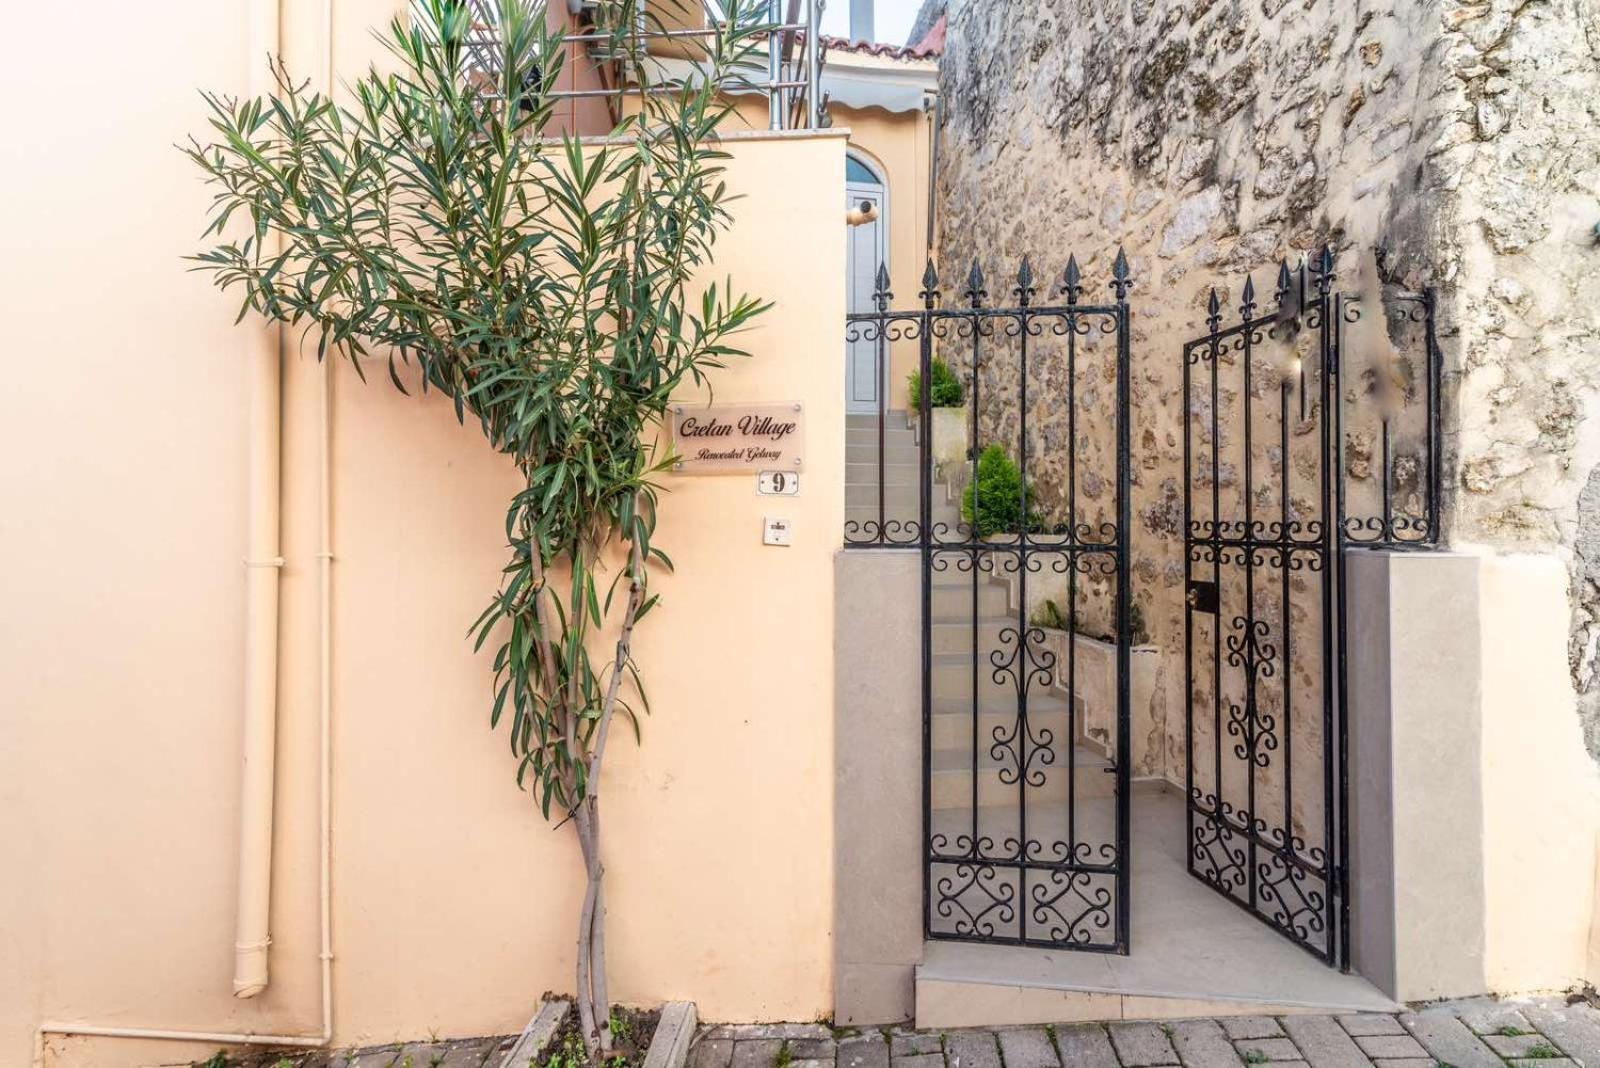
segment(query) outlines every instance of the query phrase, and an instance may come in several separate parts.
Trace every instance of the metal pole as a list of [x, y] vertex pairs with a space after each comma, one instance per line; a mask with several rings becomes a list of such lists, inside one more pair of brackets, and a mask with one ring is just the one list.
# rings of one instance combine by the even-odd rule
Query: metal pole
[[805, 56], [806, 68], [806, 106], [807, 128], [815, 130], [821, 127], [820, 83], [819, 8], [821, 0], [806, 0]]
[[783, 127], [783, 90], [778, 86], [782, 79], [781, 33], [776, 27], [782, 24], [781, 0], [769, 0], [768, 7], [769, 20], [774, 28], [768, 33], [768, 80], [767, 95], [769, 107], [769, 129], [780, 131]]

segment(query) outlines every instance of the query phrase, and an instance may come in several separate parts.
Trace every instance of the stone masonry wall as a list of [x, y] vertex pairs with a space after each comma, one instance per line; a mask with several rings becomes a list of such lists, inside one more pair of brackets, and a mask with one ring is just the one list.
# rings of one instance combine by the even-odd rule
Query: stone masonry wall
[[[1144, 773], [1184, 779], [1182, 412], [1205, 416], [1206, 397], [1182, 394], [1180, 345], [1205, 331], [1206, 302], [1214, 285], [1225, 310], [1237, 309], [1245, 276], [1253, 275], [1259, 303], [1270, 301], [1278, 263], [1333, 244], [1343, 285], [1392, 303], [1394, 290], [1437, 286], [1446, 371], [1445, 533], [1453, 543], [1560, 552], [1573, 562], [1574, 619], [1571, 660], [1593, 748], [1600, 729], [1600, 422], [1600, 253], [1592, 230], [1600, 215], [1600, 2], [1578, 0], [952, 0], [940, 83], [945, 100], [939, 192], [940, 265], [950, 291], [976, 259], [998, 300], [1029, 254], [1044, 298], [1056, 301], [1068, 251], [1077, 253], [1089, 299], [1101, 299], [1117, 247], [1126, 247], [1133, 270], [1134, 597], [1163, 660], [1152, 708], [1135, 710], [1135, 728], [1158, 742]], [[978, 419], [987, 437], [1014, 441], [1016, 392], [992, 387]], [[1109, 471], [1110, 424], [1092, 418], [1078, 422], [1078, 464]], [[1372, 488], [1371, 433], [1354, 424], [1347, 442], [1353, 493]], [[1034, 446], [1031, 462], [1043, 503], [1059, 498], [1061, 451]], [[1253, 393], [1275, 390], [1293, 365], [1288, 351], [1267, 357]], [[1380, 314], [1350, 328], [1353, 347], [1377, 347]], [[1048, 425], [1051, 393], [1032, 389], [1030, 421]], [[1217, 482], [1240, 494], [1238, 464], [1223, 464]], [[1268, 479], [1286, 460], [1270, 447], [1259, 454]], [[1224, 391], [1219, 401], [1235, 421], [1239, 398]]]

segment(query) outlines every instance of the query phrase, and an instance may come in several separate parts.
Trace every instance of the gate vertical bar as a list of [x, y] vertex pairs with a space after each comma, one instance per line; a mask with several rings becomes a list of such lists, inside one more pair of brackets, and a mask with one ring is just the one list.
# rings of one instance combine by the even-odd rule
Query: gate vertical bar
[[[1329, 379], [1334, 402], [1328, 418], [1334, 438], [1334, 448], [1330, 458], [1335, 486], [1336, 514], [1336, 595], [1337, 689], [1336, 712], [1338, 718], [1336, 794], [1330, 808], [1337, 809], [1338, 839], [1337, 855], [1329, 855], [1330, 897], [1336, 892], [1339, 900], [1337, 941], [1330, 931], [1329, 952], [1344, 972], [1350, 969], [1349, 821], [1348, 816], [1348, 728], [1347, 589], [1344, 553], [1346, 549], [1346, 499], [1341, 365], [1346, 321], [1345, 297], [1335, 294], [1333, 298], [1333, 348]], [[1331, 274], [1332, 249], [1323, 255]], [[1389, 523], [1387, 491], [1384, 503], [1384, 522]], [[1386, 490], [1389, 476], [1386, 454], [1384, 478]], [[1388, 419], [1384, 417], [1386, 439]], [[1382, 307], [1375, 310], [1381, 317]]]
[[1118, 952], [1127, 953], [1130, 947], [1131, 867], [1130, 861], [1131, 713], [1131, 621], [1129, 579], [1130, 575], [1131, 471], [1130, 309], [1128, 305], [1129, 269], [1124, 249], [1119, 249], [1112, 276], [1117, 310], [1117, 528], [1117, 660], [1116, 851], [1117, 870], [1115, 939]]
[[1245, 754], [1246, 802], [1244, 817], [1248, 861], [1247, 882], [1247, 899], [1252, 910], [1257, 909], [1260, 890], [1258, 883], [1257, 796], [1258, 694], [1258, 669], [1254, 653], [1256, 636], [1254, 569], [1257, 530], [1254, 517], [1253, 410], [1253, 330], [1251, 323], [1255, 306], [1253, 280], [1247, 276], [1239, 310], [1243, 330], [1240, 336], [1243, 383], [1240, 399], [1242, 426], [1242, 478], [1244, 525], [1241, 533], [1241, 562], [1244, 568], [1244, 719], [1242, 733]]
[[[1018, 823], [1023, 860], [1027, 857], [1029, 768], [1031, 761], [1032, 732], [1029, 722], [1028, 698], [1032, 672], [1027, 668], [1029, 632], [1027, 586], [1029, 543], [1028, 374], [1029, 303], [1033, 293], [1031, 265], [1024, 255], [1015, 288], [1018, 308], [1017, 318], [1019, 373], [1018, 443], [1019, 469], [1021, 473], [1018, 490], [1017, 578], [1018, 584], [1017, 627], [1018, 657], [1016, 713], [1017, 722], [1019, 814]], [[1026, 941], [1028, 914], [1028, 871], [1025, 864], [1018, 873], [1019, 937]]]
[[[920, 396], [913, 399], [918, 405], [921, 432], [918, 444], [918, 495], [922, 640], [921, 656], [922, 766], [923, 770], [922, 825], [922, 915], [924, 937], [931, 932], [932, 922], [930, 889], [931, 867], [927, 860], [932, 834], [932, 570], [931, 515], [932, 450], [931, 441], [931, 355], [933, 336], [933, 314], [938, 294], [938, 278], [931, 258], [927, 263], [922, 281], [923, 312], [920, 323], [919, 352]], [[880, 465], [883, 453], [880, 445]]]
[[1333, 259], [1331, 247], [1325, 247], [1317, 262], [1316, 283], [1320, 307], [1318, 318], [1319, 384], [1321, 508], [1323, 552], [1322, 587], [1322, 630], [1323, 722], [1322, 737], [1324, 814], [1323, 825], [1325, 920], [1330, 937], [1329, 957], [1335, 952], [1332, 925], [1336, 919], [1336, 812], [1331, 800], [1335, 792], [1336, 716], [1338, 597], [1335, 570], [1338, 566], [1341, 534], [1334, 493], [1339, 476], [1334, 460], [1338, 449], [1333, 414], [1339, 402], [1333, 381], [1335, 302], [1332, 295]]

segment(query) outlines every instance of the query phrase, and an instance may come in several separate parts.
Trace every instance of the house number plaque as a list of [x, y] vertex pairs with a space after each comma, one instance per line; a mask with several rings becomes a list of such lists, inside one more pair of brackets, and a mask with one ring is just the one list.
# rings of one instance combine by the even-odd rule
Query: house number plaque
[[672, 419], [673, 443], [677, 458], [672, 469], [683, 475], [700, 475], [781, 471], [798, 472], [803, 468], [804, 432], [804, 406], [789, 404], [674, 406]]

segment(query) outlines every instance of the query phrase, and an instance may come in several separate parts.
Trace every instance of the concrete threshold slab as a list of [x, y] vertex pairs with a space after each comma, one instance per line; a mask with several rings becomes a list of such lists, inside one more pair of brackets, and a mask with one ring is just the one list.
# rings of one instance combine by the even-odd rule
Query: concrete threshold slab
[[1127, 1019], [1147, 1019], [1312, 1012], [1395, 1012], [1402, 1008], [1363, 978], [1330, 968], [1187, 874], [1183, 861], [1184, 809], [1177, 794], [1135, 792], [1133, 808], [1132, 944], [1129, 956], [941, 941], [928, 941], [915, 977], [917, 1026], [943, 1028]]

